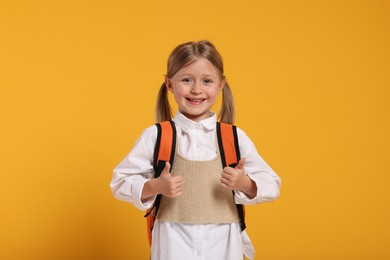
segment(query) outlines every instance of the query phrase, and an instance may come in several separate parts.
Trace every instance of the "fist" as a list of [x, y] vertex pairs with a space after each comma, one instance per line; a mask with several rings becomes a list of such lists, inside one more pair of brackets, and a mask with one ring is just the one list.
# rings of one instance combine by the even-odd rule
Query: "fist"
[[170, 173], [170, 163], [166, 162], [165, 166], [161, 174], [158, 179], [159, 183], [158, 184], [159, 189], [159, 193], [169, 198], [175, 198], [181, 196], [182, 194], [183, 189], [184, 185], [184, 180], [183, 176]]
[[225, 167], [223, 170], [220, 181], [223, 188], [233, 190], [241, 190], [245, 188], [247, 184], [249, 177], [245, 174], [244, 170], [245, 158], [242, 158], [239, 162], [235, 168], [229, 167]]

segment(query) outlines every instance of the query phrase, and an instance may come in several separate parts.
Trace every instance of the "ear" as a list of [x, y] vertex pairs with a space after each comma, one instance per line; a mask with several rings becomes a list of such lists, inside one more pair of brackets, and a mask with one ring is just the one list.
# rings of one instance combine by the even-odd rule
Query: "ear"
[[168, 90], [172, 93], [173, 93], [172, 83], [171, 82], [169, 78], [165, 76], [165, 84]]
[[226, 82], [225, 77], [224, 75], [220, 82], [219, 91], [222, 91], [224, 87]]

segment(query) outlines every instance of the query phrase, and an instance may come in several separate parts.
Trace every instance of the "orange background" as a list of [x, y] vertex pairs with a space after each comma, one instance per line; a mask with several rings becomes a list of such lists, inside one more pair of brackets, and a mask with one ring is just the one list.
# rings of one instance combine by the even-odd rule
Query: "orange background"
[[149, 253], [143, 213], [130, 205], [114, 199], [109, 188], [112, 170], [129, 151], [144, 128], [154, 123], [154, 104], [157, 91], [162, 82], [168, 55], [176, 45], [189, 40], [209, 39], [217, 46], [225, 60], [226, 74], [235, 96], [237, 109], [237, 125], [247, 132], [263, 157], [282, 178], [281, 198], [277, 201], [248, 208], [248, 231], [256, 249], [258, 259], [389, 259], [390, 204], [389, 137], [390, 6], [388, 1], [199, 1], [188, 3], [181, 1], [16, 1], [0, 2], [0, 108], [1, 113], [0, 216], [0, 259], [148, 259]]

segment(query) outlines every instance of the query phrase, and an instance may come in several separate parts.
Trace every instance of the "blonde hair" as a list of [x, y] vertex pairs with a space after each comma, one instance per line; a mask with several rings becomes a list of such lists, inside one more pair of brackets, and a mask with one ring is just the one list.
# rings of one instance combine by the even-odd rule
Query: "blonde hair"
[[[167, 72], [166, 76], [168, 79], [173, 77], [180, 69], [191, 64], [199, 57], [205, 58], [212, 63], [220, 75], [220, 79], [224, 79], [224, 74], [222, 57], [213, 44], [206, 40], [195, 42], [187, 42], [178, 46], [173, 50], [168, 59]], [[222, 104], [221, 109], [218, 115], [218, 119], [222, 122], [232, 124], [234, 124], [235, 116], [235, 110], [233, 96], [230, 88], [226, 80], [222, 92]], [[165, 81], [161, 86], [158, 93], [155, 113], [155, 117], [156, 122], [171, 120], [173, 116], [172, 108], [168, 99], [168, 92]]]

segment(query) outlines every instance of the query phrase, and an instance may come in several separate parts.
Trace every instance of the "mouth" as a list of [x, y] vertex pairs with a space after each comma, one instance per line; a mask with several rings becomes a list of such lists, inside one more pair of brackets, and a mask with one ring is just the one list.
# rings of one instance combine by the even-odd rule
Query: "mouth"
[[196, 105], [203, 103], [206, 99], [207, 98], [187, 98], [185, 99], [191, 103], [191, 104]]

